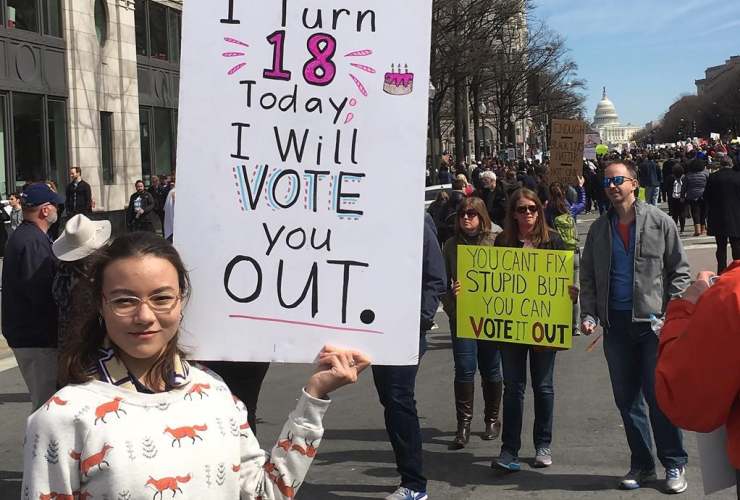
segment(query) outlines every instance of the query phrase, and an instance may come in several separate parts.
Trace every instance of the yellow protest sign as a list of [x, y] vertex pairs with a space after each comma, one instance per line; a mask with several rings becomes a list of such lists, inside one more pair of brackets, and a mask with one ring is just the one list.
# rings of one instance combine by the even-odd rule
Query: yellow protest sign
[[458, 337], [570, 349], [572, 343], [572, 311], [573, 305], [568, 293], [568, 286], [573, 284], [573, 252], [477, 246], [459, 246], [458, 251], [458, 279], [461, 284], [461, 291], [457, 299], [457, 333]]

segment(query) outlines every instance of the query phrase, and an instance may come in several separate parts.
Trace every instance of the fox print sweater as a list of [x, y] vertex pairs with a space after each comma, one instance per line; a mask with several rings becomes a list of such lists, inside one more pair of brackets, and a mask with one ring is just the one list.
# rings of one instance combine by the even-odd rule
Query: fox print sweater
[[205, 368], [194, 364], [187, 372], [185, 383], [170, 391], [156, 394], [139, 393], [96, 380], [63, 388], [29, 418], [24, 449], [23, 500], [155, 500], [175, 499], [244, 500], [292, 499], [302, 483], [319, 445], [323, 433], [322, 418], [330, 401], [312, 398], [304, 391], [295, 410], [290, 414], [277, 443], [270, 453], [263, 451], [247, 422], [247, 412], [244, 404], [233, 396], [223, 381]]

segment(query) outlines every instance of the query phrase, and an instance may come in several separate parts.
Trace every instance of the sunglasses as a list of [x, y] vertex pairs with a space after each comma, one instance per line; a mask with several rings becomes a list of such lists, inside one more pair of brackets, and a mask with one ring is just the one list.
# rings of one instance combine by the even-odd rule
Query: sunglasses
[[477, 216], [478, 216], [478, 212], [474, 209], [466, 209], [468, 210], [458, 212], [458, 217], [461, 218], [465, 218], [466, 216], [469, 218], [473, 218]]
[[607, 178], [606, 176], [603, 180], [603, 186], [607, 189], [612, 182], [615, 186], [621, 186], [624, 182], [626, 180], [630, 180], [628, 181], [636, 180], [629, 177], [623, 176], [616, 176], [612, 178]]
[[538, 212], [538, 209], [536, 205], [530, 205], [526, 206], [520, 206], [516, 207], [516, 212], [520, 214], [524, 214], [528, 212], [528, 211], [533, 214]]

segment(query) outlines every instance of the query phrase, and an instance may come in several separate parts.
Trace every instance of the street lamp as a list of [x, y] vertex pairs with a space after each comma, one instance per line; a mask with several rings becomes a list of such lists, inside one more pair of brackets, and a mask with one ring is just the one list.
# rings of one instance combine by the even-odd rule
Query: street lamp
[[482, 155], [487, 157], [488, 153], [486, 146], [486, 133], [485, 115], [487, 112], [487, 108], [483, 102], [481, 101], [479, 105], [478, 110], [482, 123], [479, 130], [480, 135], [479, 142], [479, 147], [482, 147], [483, 151]]
[[436, 137], [434, 114], [434, 99], [436, 95], [436, 89], [430, 80], [429, 85], [429, 124], [428, 128], [429, 132], [430, 148], [430, 180], [433, 185], [437, 184], [438, 180], [438, 170], [440, 166], [440, 161], [436, 155], [436, 149], [435, 145]]

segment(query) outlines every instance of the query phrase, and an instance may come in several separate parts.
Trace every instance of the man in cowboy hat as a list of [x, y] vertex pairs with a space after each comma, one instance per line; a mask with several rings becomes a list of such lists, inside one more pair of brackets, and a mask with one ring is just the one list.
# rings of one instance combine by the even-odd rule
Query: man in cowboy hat
[[57, 267], [57, 261], [52, 252], [52, 242], [46, 232], [57, 219], [57, 206], [65, 202], [66, 196], [55, 193], [44, 183], [29, 185], [21, 197], [23, 221], [10, 238], [6, 250], [2, 275], [4, 290], [2, 296], [2, 332], [14, 354], [23, 377], [29, 390], [34, 412], [56, 392], [57, 378], [57, 311], [52, 295], [52, 284]]

